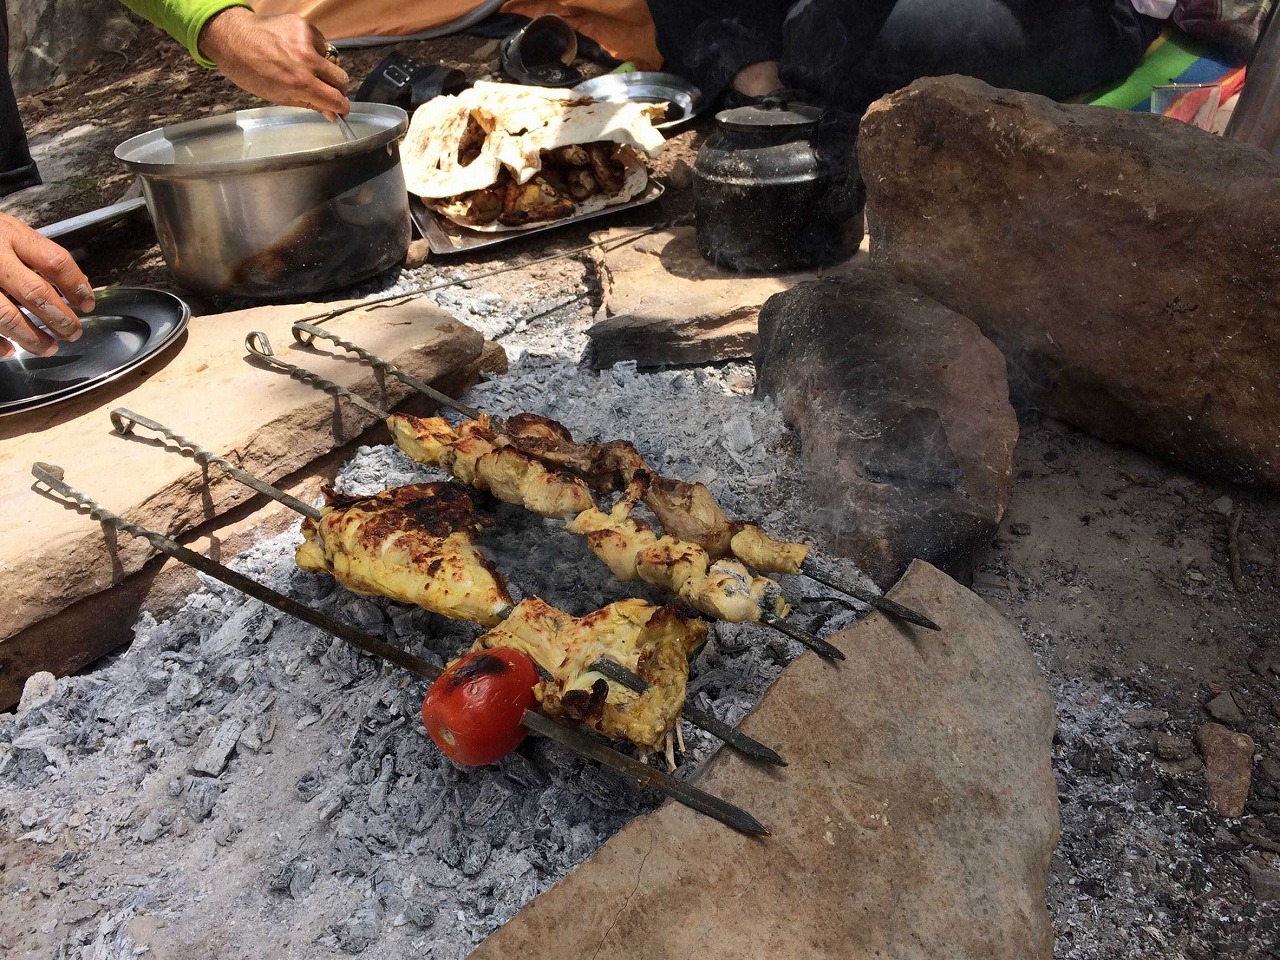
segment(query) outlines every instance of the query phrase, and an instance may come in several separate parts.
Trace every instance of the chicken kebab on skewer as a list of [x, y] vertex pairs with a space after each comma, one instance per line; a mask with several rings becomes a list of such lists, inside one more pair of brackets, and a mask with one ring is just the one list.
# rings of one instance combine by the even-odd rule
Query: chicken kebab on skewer
[[[610, 748], [573, 727], [558, 722], [533, 710], [536, 671], [521, 651], [505, 648], [470, 654], [444, 669], [325, 615], [176, 542], [116, 515], [66, 482], [62, 467], [40, 462], [31, 466], [38, 485], [32, 488], [86, 514], [118, 532], [142, 538], [159, 551], [274, 608], [321, 629], [360, 650], [433, 682], [423, 703], [423, 720], [444, 754], [461, 763], [492, 763], [521, 743], [527, 731], [561, 743], [582, 758], [591, 759], [735, 829], [754, 835], [766, 835], [768, 830], [746, 811]], [[490, 704], [495, 693], [503, 702]], [[492, 664], [514, 669], [496, 670]], [[495, 719], [503, 726], [495, 730]]]
[[[407, 418], [381, 410], [351, 391], [306, 369], [276, 358], [264, 334], [252, 333], [245, 342], [251, 353], [296, 379], [331, 394], [342, 397], [386, 422], [400, 450], [417, 461], [445, 469], [458, 479], [505, 502], [524, 507], [545, 517], [570, 519], [589, 511], [600, 513], [587, 483], [565, 470], [551, 467], [519, 449], [485, 417], [465, 423], [456, 433], [443, 418]], [[776, 581], [754, 575], [740, 562], [729, 558], [713, 562], [702, 547], [692, 543], [656, 537], [648, 527], [635, 533], [645, 539], [644, 565], [636, 567], [642, 579], [668, 592], [705, 615], [734, 622], [756, 622], [771, 627], [833, 661], [846, 659], [837, 647], [789, 624], [783, 619], [790, 609]]]
[[838, 580], [815, 566], [805, 544], [775, 540], [754, 524], [731, 521], [704, 485], [667, 478], [650, 469], [632, 443], [625, 441], [577, 443], [565, 427], [553, 420], [524, 412], [501, 422], [427, 385], [374, 354], [314, 324], [300, 321], [293, 325], [294, 339], [307, 346], [318, 336], [352, 352], [376, 368], [389, 373], [431, 399], [485, 425], [503, 431], [516, 448], [552, 466], [563, 467], [588, 480], [597, 491], [606, 492], [626, 488], [642, 473], [649, 477], [643, 499], [669, 535], [702, 545], [715, 561], [731, 556], [760, 573], [803, 575], [897, 619], [933, 630], [940, 629], [930, 618], [891, 599]]
[[363, 497], [326, 492], [329, 503], [319, 510], [268, 484], [158, 422], [120, 407], [110, 417], [121, 436], [140, 428], [156, 433], [202, 464], [214, 464], [235, 479], [301, 513], [303, 540], [295, 555], [300, 569], [330, 574], [352, 592], [410, 602], [448, 618], [475, 621], [494, 628], [476, 641], [473, 649], [518, 648], [538, 664], [543, 677], [535, 691], [545, 713], [581, 722], [614, 739], [624, 739], [650, 751], [665, 745], [669, 763], [673, 762], [671, 744], [681, 715], [751, 758], [784, 765], [777, 753], [684, 702], [689, 656], [706, 641], [705, 622], [636, 599], [620, 601], [577, 619], [533, 597], [514, 607], [503, 576], [481, 554], [468, 537], [489, 524], [477, 516], [468, 492], [448, 481], [410, 485]]

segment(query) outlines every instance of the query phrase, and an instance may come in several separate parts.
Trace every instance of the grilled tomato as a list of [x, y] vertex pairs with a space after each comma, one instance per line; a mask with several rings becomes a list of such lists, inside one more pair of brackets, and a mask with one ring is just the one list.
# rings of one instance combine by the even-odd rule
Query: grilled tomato
[[515, 749], [527, 735], [522, 720], [525, 711], [535, 706], [534, 686], [540, 681], [535, 666], [528, 654], [509, 648], [495, 648], [467, 653], [452, 663], [430, 687], [423, 702], [422, 713], [424, 725], [443, 753], [457, 764], [477, 766], [494, 763]]

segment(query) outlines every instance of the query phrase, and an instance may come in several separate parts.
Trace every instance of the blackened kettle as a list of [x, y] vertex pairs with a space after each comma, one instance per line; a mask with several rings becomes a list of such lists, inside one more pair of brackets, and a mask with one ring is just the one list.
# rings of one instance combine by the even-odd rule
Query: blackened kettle
[[723, 111], [716, 115], [716, 128], [700, 148], [693, 167], [697, 240], [699, 251], [716, 265], [742, 272], [771, 272], [810, 269], [852, 257], [862, 237], [861, 196], [855, 157], [856, 122], [830, 115], [815, 105], [770, 97], [761, 103]]

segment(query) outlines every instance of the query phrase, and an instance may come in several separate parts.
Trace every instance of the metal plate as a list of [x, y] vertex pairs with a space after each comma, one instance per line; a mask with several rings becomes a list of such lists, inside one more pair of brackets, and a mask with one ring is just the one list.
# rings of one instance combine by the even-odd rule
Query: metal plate
[[666, 129], [688, 121], [702, 109], [702, 98], [699, 89], [674, 74], [648, 71], [638, 71], [630, 73], [606, 74], [580, 83], [573, 88], [573, 92], [601, 101], [612, 102], [638, 101], [643, 102], [664, 102], [669, 105], [664, 121], [653, 125], [659, 129]]
[[0, 416], [14, 415], [68, 400], [119, 378], [172, 344], [187, 326], [192, 312], [185, 302], [173, 294], [147, 288], [113, 288], [96, 291], [96, 307], [90, 314], [81, 314], [83, 334], [76, 342], [60, 342], [57, 354], [42, 358], [19, 349], [14, 356], [0, 359]]
[[539, 233], [583, 222], [645, 205], [659, 198], [665, 192], [663, 186], [651, 178], [645, 190], [628, 201], [599, 210], [522, 230], [491, 233], [476, 231], [460, 226], [433, 212], [417, 197], [410, 195], [410, 210], [415, 225], [422, 236], [428, 240], [430, 250], [433, 255], [449, 255], [486, 248]]

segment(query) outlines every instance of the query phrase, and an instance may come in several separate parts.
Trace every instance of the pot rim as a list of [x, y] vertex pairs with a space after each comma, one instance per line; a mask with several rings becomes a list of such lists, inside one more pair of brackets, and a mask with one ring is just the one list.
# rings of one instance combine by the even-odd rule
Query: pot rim
[[202, 136], [218, 130], [248, 125], [271, 126], [302, 122], [328, 122], [316, 112], [307, 108], [272, 106], [240, 110], [165, 126], [133, 137], [118, 145], [113, 154], [130, 170], [148, 177], [168, 179], [190, 179], [214, 176], [234, 176], [293, 169], [374, 151], [402, 138], [408, 128], [409, 116], [403, 109], [386, 104], [358, 102], [351, 104], [351, 115], [357, 118], [372, 118], [390, 122], [381, 130], [349, 141], [340, 140], [334, 144], [249, 160], [233, 159], [183, 163], [150, 161], [133, 159], [159, 142], [179, 140]]

